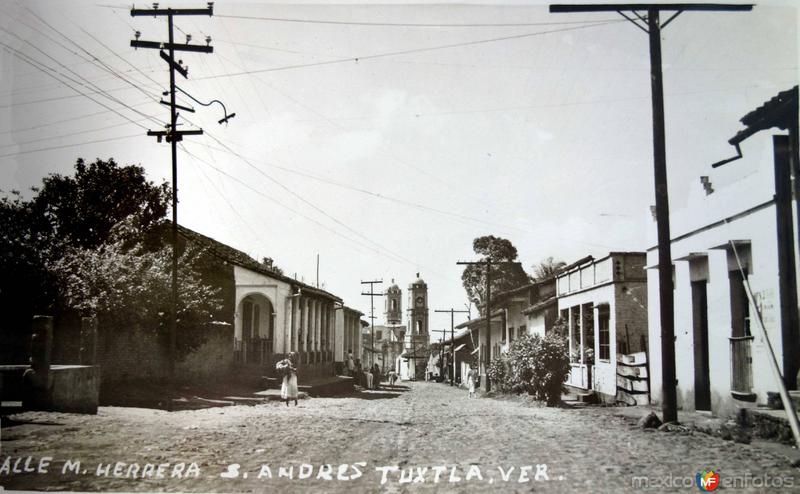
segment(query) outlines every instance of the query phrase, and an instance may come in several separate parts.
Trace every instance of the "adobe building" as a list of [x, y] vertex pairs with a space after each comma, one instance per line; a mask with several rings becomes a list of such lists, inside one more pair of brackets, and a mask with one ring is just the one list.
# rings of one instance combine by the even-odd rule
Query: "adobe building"
[[[797, 251], [797, 181], [792, 195], [791, 169], [797, 170], [798, 90], [796, 86], [777, 95], [742, 118], [745, 128], [728, 141], [737, 150], [737, 157], [712, 165], [706, 164], [684, 209], [671, 211], [670, 220], [672, 232], [671, 250], [674, 273], [674, 322], [678, 408], [685, 410], [705, 410], [723, 416], [742, 408], [750, 408], [768, 403], [768, 392], [777, 392], [779, 383], [772, 372], [768, 337], [785, 383], [790, 390], [797, 389], [797, 377], [800, 366], [800, 334], [798, 330]], [[662, 394], [661, 350], [656, 236], [651, 232], [651, 248], [647, 251], [648, 268], [650, 346], [653, 398], [660, 403]], [[767, 133], [761, 130], [780, 129]]]

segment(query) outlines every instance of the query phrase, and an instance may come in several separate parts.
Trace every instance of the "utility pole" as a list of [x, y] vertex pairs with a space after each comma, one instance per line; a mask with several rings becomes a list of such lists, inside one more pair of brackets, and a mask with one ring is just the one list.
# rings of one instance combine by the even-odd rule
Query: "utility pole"
[[148, 131], [147, 135], [156, 137], [159, 143], [164, 138], [171, 143], [172, 193], [172, 218], [171, 233], [172, 255], [171, 294], [171, 313], [169, 333], [170, 369], [170, 377], [174, 379], [174, 369], [176, 357], [177, 316], [179, 302], [178, 293], [178, 257], [177, 238], [178, 234], [177, 213], [177, 142], [181, 141], [184, 135], [200, 135], [204, 132], [200, 129], [196, 130], [177, 131], [178, 109], [194, 112], [193, 109], [176, 104], [175, 71], [188, 79], [188, 69], [183, 66], [181, 61], [175, 61], [175, 51], [183, 51], [205, 53], [212, 53], [214, 48], [210, 46], [211, 37], [206, 38], [207, 46], [189, 44], [189, 36], [185, 44], [175, 44], [174, 38], [173, 16], [213, 16], [213, 3], [209, 2], [207, 8], [195, 9], [159, 9], [155, 2], [152, 9], [131, 9], [131, 17], [143, 16], [168, 17], [168, 43], [139, 40], [140, 32], [136, 32], [135, 40], [131, 40], [130, 45], [135, 48], [147, 48], [160, 50], [160, 55], [167, 63], [169, 67], [170, 90], [169, 88], [170, 102], [160, 102], [170, 107], [170, 122], [164, 131]]
[[[487, 333], [486, 344], [487, 350], [484, 361], [485, 371], [488, 371], [491, 363], [491, 273], [491, 267], [503, 265], [519, 265], [519, 262], [509, 261], [493, 261], [488, 258], [486, 260], [480, 261], [458, 261], [456, 265], [480, 265], [486, 267], [485, 308], [486, 325]], [[487, 374], [485, 384], [485, 388], [488, 393], [491, 389], [491, 383]], [[479, 349], [480, 347], [480, 337], [479, 339]]]
[[452, 360], [451, 358], [452, 366], [452, 373], [450, 377], [450, 385], [454, 387], [454, 380], [456, 371], [455, 364], [455, 354], [454, 331], [454, 313], [465, 313], [469, 314], [471, 312], [468, 310], [456, 310], [452, 308], [445, 310], [436, 310], [433, 312], [442, 313], [450, 313], [451, 317], [451, 327], [450, 332], [451, 342]]
[[369, 293], [362, 293], [361, 296], [370, 296], [371, 311], [370, 314], [371, 345], [370, 352], [371, 357], [370, 368], [374, 365], [374, 321], [376, 317], [374, 315], [374, 296], [383, 296], [383, 293], [374, 293], [374, 284], [382, 284], [382, 280], [372, 280], [370, 281], [361, 281], [361, 285], [370, 285], [370, 289]]
[[[605, 12], [616, 12], [648, 34], [650, 51], [653, 136], [654, 173], [658, 250], [658, 261], [663, 392], [662, 409], [664, 422], [677, 422], [677, 402], [674, 335], [674, 304], [670, 237], [665, 138], [664, 105], [661, 44], [661, 31], [683, 11], [752, 11], [752, 5], [722, 4], [655, 4], [618, 4], [550, 5], [550, 13]], [[662, 25], [660, 18], [660, 11], [674, 12]]]
[[444, 340], [447, 334], [446, 328], [441, 330], [432, 330], [430, 331], [442, 333], [442, 335], [439, 339], [440, 347], [440, 373], [444, 367], [445, 354], [444, 351]]

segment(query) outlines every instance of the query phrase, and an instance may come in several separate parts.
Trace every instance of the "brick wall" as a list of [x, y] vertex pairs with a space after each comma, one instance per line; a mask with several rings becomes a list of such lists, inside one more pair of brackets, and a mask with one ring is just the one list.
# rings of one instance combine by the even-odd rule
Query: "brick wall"
[[615, 286], [615, 310], [617, 334], [617, 354], [647, 351], [646, 340], [643, 346], [642, 338], [646, 339], [648, 334], [648, 323], [646, 283], [638, 282], [628, 282]]

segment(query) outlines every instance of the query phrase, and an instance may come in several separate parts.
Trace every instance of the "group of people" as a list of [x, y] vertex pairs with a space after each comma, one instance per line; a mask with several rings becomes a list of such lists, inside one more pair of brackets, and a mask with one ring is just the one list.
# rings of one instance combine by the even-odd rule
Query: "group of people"
[[[346, 365], [348, 375], [354, 377], [361, 386], [366, 389], [379, 389], [380, 384], [383, 376], [379, 365], [375, 362], [372, 367], [363, 368], [360, 359], [354, 359], [352, 352], [350, 351], [347, 358]], [[397, 380], [397, 373], [392, 369], [385, 373], [391, 387], [393, 387]]]
[[[276, 364], [276, 369], [282, 374], [281, 397], [288, 407], [292, 399], [297, 407], [298, 402], [297, 365], [297, 356], [296, 352], [290, 352], [287, 357]], [[360, 359], [354, 359], [352, 352], [348, 352], [347, 369], [350, 376], [358, 379], [359, 384], [366, 389], [378, 389], [381, 381], [380, 368], [376, 362], [370, 369], [362, 370]], [[476, 385], [479, 375], [474, 363], [467, 373], [466, 378], [469, 398], [474, 398], [476, 394]], [[390, 386], [394, 388], [398, 375], [392, 368], [387, 374]]]

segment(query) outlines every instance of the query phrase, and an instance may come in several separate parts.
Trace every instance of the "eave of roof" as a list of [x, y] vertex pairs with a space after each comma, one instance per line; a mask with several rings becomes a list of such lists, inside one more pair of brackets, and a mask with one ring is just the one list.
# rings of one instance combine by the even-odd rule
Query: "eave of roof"
[[793, 126], [797, 126], [798, 118], [798, 85], [792, 88], [781, 92], [754, 110], [746, 114], [740, 120], [746, 127], [729, 140], [729, 144], [736, 145], [759, 131], [775, 127], [784, 130]]
[[557, 296], [553, 296], [549, 298], [532, 305], [522, 310], [522, 314], [527, 315], [550, 306], [557, 304]]

